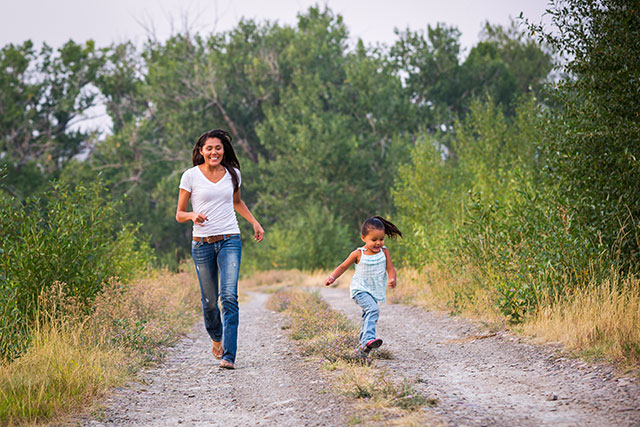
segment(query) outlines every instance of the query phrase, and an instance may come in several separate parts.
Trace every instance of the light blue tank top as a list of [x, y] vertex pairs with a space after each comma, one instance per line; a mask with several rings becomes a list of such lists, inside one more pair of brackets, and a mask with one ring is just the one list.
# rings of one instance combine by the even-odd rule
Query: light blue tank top
[[355, 267], [355, 271], [350, 286], [350, 290], [351, 298], [354, 298], [356, 294], [363, 291], [371, 294], [376, 301], [381, 302], [386, 299], [386, 290], [388, 275], [386, 269], [386, 256], [382, 250], [376, 254], [372, 255], [364, 255], [365, 247], [357, 248], [362, 252], [360, 261]]

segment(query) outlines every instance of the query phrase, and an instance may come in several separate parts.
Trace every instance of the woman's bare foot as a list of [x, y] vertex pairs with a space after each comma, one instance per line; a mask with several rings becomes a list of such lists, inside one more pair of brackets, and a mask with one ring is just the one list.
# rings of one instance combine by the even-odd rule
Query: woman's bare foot
[[220, 341], [213, 341], [212, 349], [212, 353], [215, 358], [217, 359], [221, 359], [223, 353], [222, 344]]

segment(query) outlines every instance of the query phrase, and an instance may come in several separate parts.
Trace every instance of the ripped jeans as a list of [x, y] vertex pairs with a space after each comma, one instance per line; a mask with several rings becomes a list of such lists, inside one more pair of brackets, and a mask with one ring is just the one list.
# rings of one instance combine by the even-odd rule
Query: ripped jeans
[[[222, 341], [223, 352], [222, 359], [235, 363], [237, 344], [237, 334], [239, 318], [238, 301], [238, 281], [242, 247], [240, 235], [234, 235], [217, 242], [211, 243], [192, 241], [192, 255], [196, 268], [201, 291], [202, 305], [205, 327], [210, 337], [215, 341]], [[222, 317], [218, 304], [218, 298], [220, 298], [222, 309]]]

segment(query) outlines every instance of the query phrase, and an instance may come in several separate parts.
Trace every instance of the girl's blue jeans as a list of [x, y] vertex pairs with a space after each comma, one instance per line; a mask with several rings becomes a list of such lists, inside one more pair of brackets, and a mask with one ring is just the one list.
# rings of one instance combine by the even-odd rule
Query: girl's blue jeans
[[[241, 256], [241, 242], [239, 234], [213, 243], [208, 243], [192, 241], [192, 255], [195, 265], [200, 286], [202, 305], [205, 327], [210, 337], [215, 341], [222, 341], [223, 352], [222, 359], [234, 363], [237, 349], [237, 333], [239, 320], [238, 297], [237, 289]], [[220, 298], [222, 309], [222, 317], [218, 305], [218, 298]]]
[[362, 308], [362, 324], [359, 339], [360, 345], [364, 348], [367, 342], [376, 338], [376, 324], [378, 320], [380, 311], [377, 303], [373, 296], [367, 292], [359, 292], [354, 297], [355, 302]]

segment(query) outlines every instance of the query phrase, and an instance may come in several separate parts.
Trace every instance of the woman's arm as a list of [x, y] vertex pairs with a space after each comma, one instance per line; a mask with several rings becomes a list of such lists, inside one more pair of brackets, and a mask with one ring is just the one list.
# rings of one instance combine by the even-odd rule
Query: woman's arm
[[386, 268], [388, 275], [388, 283], [391, 288], [395, 288], [396, 284], [396, 272], [391, 259], [390, 254], [387, 248], [385, 247], [382, 249], [385, 255], [386, 259]]
[[253, 226], [254, 230], [254, 238], [258, 243], [263, 239], [264, 235], [264, 230], [262, 227], [252, 214], [249, 209], [241, 198], [240, 188], [234, 193], [233, 198], [234, 209]]
[[355, 262], [357, 262], [360, 254], [360, 250], [356, 249], [347, 257], [345, 261], [340, 264], [334, 271], [325, 281], [325, 286], [328, 286], [332, 284]]
[[186, 222], [190, 220], [198, 225], [202, 225], [208, 218], [204, 215], [199, 213], [187, 211], [190, 197], [191, 193], [183, 189], [179, 189], [179, 195], [176, 214], [176, 220], [181, 223]]

